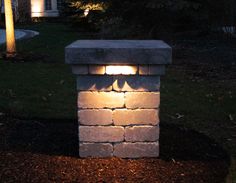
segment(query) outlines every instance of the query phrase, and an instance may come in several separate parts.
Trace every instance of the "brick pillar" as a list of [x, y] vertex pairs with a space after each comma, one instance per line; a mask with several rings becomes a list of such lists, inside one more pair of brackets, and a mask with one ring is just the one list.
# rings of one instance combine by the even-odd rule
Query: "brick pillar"
[[[165, 74], [165, 64], [171, 63], [171, 48], [162, 41], [119, 41], [85, 40], [73, 43], [66, 48], [66, 62], [72, 65], [72, 72], [77, 76], [79, 136], [79, 153], [81, 157], [108, 157], [115, 156], [124, 158], [159, 157], [159, 130], [160, 84], [160, 76]], [[114, 67], [112, 71], [110, 67]]]

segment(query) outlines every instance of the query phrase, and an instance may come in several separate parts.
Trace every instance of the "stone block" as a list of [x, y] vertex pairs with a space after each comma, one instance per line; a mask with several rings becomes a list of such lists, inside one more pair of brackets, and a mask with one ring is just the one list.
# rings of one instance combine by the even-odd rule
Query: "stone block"
[[77, 90], [80, 91], [111, 91], [112, 89], [113, 80], [112, 76], [96, 76], [88, 75], [86, 76], [77, 76]]
[[79, 124], [82, 125], [88, 126], [92, 126], [101, 125], [99, 126], [106, 125], [111, 125], [113, 123], [112, 120], [112, 110], [106, 109], [93, 109], [91, 110], [79, 110], [78, 113]]
[[160, 104], [160, 93], [158, 92], [126, 92], [125, 95], [125, 104], [126, 108], [134, 109], [137, 108], [144, 108], [148, 109], [159, 108]]
[[114, 76], [113, 90], [118, 91], [155, 91], [159, 91], [160, 89], [160, 77], [158, 76]]
[[124, 107], [124, 93], [110, 92], [78, 92], [78, 108], [84, 108], [82, 109], [91, 108], [120, 108]]
[[165, 66], [163, 65], [150, 65], [149, 68], [149, 75], [157, 75], [162, 76], [160, 75], [165, 75]]
[[125, 143], [115, 144], [114, 147], [114, 153], [113, 151], [114, 156], [124, 158], [136, 158], [153, 157], [158, 157], [159, 155], [159, 144], [158, 142], [152, 143], [144, 143], [139, 142], [135, 143]]
[[123, 126], [134, 125], [157, 125], [159, 122], [159, 115], [158, 110], [154, 109], [141, 109], [133, 110], [121, 109], [117, 109], [113, 111], [113, 121], [115, 125]]
[[79, 153], [80, 157], [111, 157], [113, 154], [113, 148], [112, 144], [108, 143], [80, 143], [79, 146]]
[[134, 126], [132, 127], [126, 127], [125, 130], [125, 141], [130, 142], [153, 142], [158, 141], [159, 137], [159, 126]]
[[149, 66], [147, 65], [140, 65], [139, 68], [139, 75], [149, 75]]
[[94, 126], [90, 127], [86, 126], [80, 126], [79, 129], [79, 141], [82, 142], [120, 142], [124, 141], [124, 129], [123, 127], [109, 126], [103, 126], [105, 127], [99, 126]]
[[76, 75], [87, 75], [88, 73], [88, 65], [72, 65], [72, 73]]
[[162, 41], [156, 40], [78, 40], [65, 48], [65, 55], [66, 63], [71, 64], [97, 64], [101, 65], [114, 64], [124, 64], [135, 65], [140, 64], [144, 65], [151, 64], [167, 64], [171, 63], [171, 58], [172, 52], [171, 47]]
[[100, 75], [104, 75], [106, 72], [105, 66], [100, 65], [102, 66], [96, 65], [89, 65], [89, 74]]

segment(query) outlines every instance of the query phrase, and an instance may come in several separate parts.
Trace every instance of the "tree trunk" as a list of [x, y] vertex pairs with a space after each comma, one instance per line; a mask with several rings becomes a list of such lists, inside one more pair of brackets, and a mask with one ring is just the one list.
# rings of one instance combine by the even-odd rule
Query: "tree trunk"
[[2, 20], [2, 0], [0, 0], [0, 23]]
[[7, 45], [6, 53], [6, 57], [11, 58], [9, 57], [14, 57], [16, 54], [16, 47], [15, 40], [14, 27], [13, 16], [12, 5], [11, 0], [4, 0], [5, 16], [6, 32], [6, 47]]

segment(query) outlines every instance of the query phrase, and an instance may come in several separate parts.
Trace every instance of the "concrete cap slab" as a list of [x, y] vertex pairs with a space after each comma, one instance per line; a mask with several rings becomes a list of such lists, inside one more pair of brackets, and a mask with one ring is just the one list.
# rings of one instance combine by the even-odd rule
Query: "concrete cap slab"
[[170, 64], [172, 56], [172, 51], [171, 47], [164, 42], [159, 40], [79, 40], [69, 45], [65, 49], [65, 56], [67, 64], [96, 64], [100, 65], [117, 64], [131, 64], [135, 65], [140, 64], [160, 65], [166, 64]]

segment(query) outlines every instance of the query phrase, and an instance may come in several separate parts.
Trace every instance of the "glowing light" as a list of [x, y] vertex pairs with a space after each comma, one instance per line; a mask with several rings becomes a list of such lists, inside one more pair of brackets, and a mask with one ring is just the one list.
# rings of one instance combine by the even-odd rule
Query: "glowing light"
[[137, 72], [137, 66], [106, 66], [106, 74], [111, 75], [135, 75]]
[[31, 0], [31, 16], [34, 17], [39, 17], [43, 16], [44, 6], [43, 1]]
[[89, 9], [85, 9], [84, 12], [84, 16], [86, 17], [89, 13], [90, 10]]
[[36, 13], [41, 11], [40, 5], [37, 3], [36, 5], [36, 3], [32, 5], [32, 12]]
[[16, 53], [15, 37], [14, 28], [13, 16], [12, 5], [11, 0], [5, 0], [5, 8], [6, 30], [6, 39], [7, 53], [7, 57], [14, 57]]

